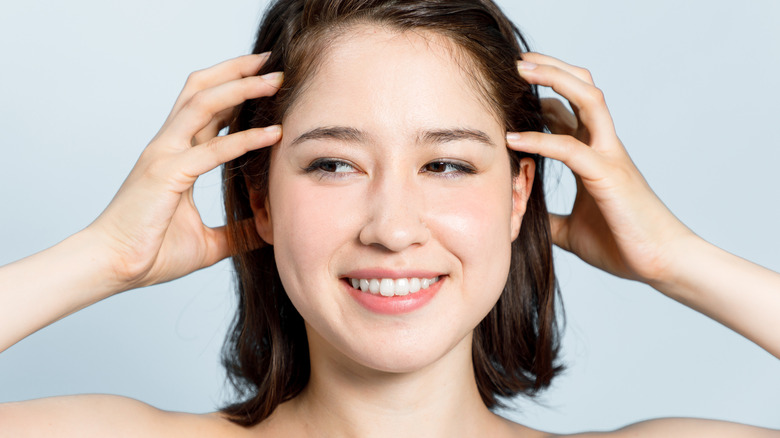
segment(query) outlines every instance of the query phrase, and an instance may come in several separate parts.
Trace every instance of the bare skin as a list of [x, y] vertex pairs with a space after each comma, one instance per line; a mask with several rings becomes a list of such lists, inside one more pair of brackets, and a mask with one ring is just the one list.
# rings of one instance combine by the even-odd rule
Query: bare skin
[[[280, 140], [280, 129], [258, 129], [222, 137], [215, 137], [232, 115], [232, 108], [246, 99], [270, 95], [279, 87], [281, 77], [253, 77], [265, 58], [253, 54], [192, 74], [159, 134], [155, 137], [106, 211], [89, 227], [52, 248], [0, 269], [0, 349], [6, 348], [57, 319], [121, 291], [177, 278], [229, 256], [223, 230], [204, 227], [191, 199], [192, 186], [197, 176], [251, 149], [269, 146]], [[555, 243], [595, 266], [619, 276], [646, 282], [673, 298], [716, 319], [780, 357], [780, 331], [773, 317], [780, 309], [780, 276], [722, 251], [701, 240], [674, 217], [648, 187], [616, 136], [603, 98], [586, 71], [542, 55], [528, 54], [518, 70], [529, 82], [550, 87], [572, 103], [577, 115], [572, 116], [550, 101], [545, 104], [556, 134], [523, 133], [507, 136], [507, 146], [561, 160], [578, 175], [578, 194], [570, 216], [552, 218]], [[455, 378], [460, 382], [470, 382], [470, 336], [465, 336], [439, 359], [406, 380], [353, 364], [337, 354], [325, 350], [313, 356], [312, 382], [303, 395], [280, 406], [271, 417], [251, 429], [237, 426], [218, 413], [200, 415], [166, 412], [125, 397], [92, 395], [61, 397], [0, 405], [0, 436], [373, 436], [414, 434], [424, 436], [559, 436], [528, 428], [494, 415], [481, 404], [474, 385], [454, 385], [434, 393], [414, 388], [422, 376]], [[731, 423], [691, 419], [659, 419], [635, 424], [616, 431], [570, 435], [587, 437], [670, 436], [780, 436], [780, 432]], [[350, 380], [338, 386], [356, 392], [329, 401], [333, 376]], [[418, 410], [392, 402], [423, 401]], [[317, 341], [313, 345], [326, 350], [330, 343]], [[749, 296], [735, 296], [735, 290], [749, 290]], [[371, 377], [362, 389], [359, 377]], [[393, 382], [383, 389], [382, 378]]]

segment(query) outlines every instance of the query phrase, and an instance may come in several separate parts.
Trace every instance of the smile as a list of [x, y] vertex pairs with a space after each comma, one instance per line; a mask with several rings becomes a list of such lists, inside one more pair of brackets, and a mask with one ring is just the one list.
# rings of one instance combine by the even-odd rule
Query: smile
[[[354, 271], [351, 277], [342, 277], [341, 282], [351, 297], [364, 308], [374, 313], [388, 315], [396, 315], [407, 314], [423, 307], [437, 295], [448, 275], [441, 274], [437, 275], [432, 272], [420, 272], [416, 273], [408, 272], [403, 274], [397, 273], [382, 272], [382, 270], [367, 270], [359, 273]], [[409, 276], [397, 278], [399, 274]], [[411, 275], [422, 275], [416, 278]]]
[[373, 294], [378, 294], [386, 297], [397, 296], [403, 296], [416, 293], [422, 290], [428, 289], [432, 285], [439, 281], [439, 277], [431, 278], [400, 278], [394, 279], [390, 278], [372, 279], [367, 279], [349, 278], [348, 280], [354, 289]]

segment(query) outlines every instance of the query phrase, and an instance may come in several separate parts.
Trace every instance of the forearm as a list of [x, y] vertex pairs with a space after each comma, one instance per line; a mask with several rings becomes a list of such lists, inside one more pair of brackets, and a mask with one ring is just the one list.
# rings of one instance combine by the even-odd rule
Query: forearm
[[751, 340], [780, 359], [780, 274], [774, 272], [731, 254], [693, 235], [685, 242], [680, 242], [678, 253], [667, 274], [663, 280], [650, 284], [668, 296], [714, 319]]
[[50, 248], [21, 260], [0, 268], [0, 351], [3, 351], [25, 337], [61, 318], [113, 294], [122, 289], [113, 275], [103, 248], [89, 232], [85, 230], [70, 237]]
[[51, 248], [0, 269], [0, 352], [39, 329], [65, 316], [111, 295], [127, 289], [173, 280], [222, 260], [230, 254], [227, 235], [224, 227], [211, 228], [204, 225], [191, 197], [192, 186], [198, 176], [251, 151], [277, 144], [282, 136], [281, 125], [250, 129], [218, 137], [219, 131], [230, 123], [233, 107], [247, 100], [271, 96], [281, 87], [283, 75], [279, 72], [256, 76], [268, 55], [246, 55], [191, 74], [164, 127], [147, 147], [107, 209], [86, 229]]

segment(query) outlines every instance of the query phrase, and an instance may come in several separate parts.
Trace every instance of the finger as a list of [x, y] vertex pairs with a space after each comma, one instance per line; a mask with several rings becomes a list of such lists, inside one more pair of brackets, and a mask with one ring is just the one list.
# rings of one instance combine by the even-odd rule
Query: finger
[[206, 228], [207, 243], [205, 261], [204, 259], [202, 268], [210, 266], [218, 262], [231, 255], [229, 247], [229, 240], [227, 234], [227, 230], [225, 226], [218, 226], [220, 227]]
[[544, 98], [540, 100], [542, 108], [542, 114], [549, 130], [554, 134], [568, 135], [575, 136], [577, 132], [578, 122], [576, 117], [559, 99], [553, 98]]
[[230, 125], [231, 122], [235, 119], [236, 113], [236, 106], [222, 111], [216, 114], [205, 128], [204, 128], [195, 135], [192, 140], [192, 146], [195, 146], [199, 144], [204, 143], [217, 136], [222, 129]]
[[178, 139], [187, 139], [187, 142], [210, 123], [218, 113], [232, 108], [247, 100], [272, 95], [277, 92], [281, 85], [283, 76], [279, 71], [262, 76], [253, 76], [232, 81], [195, 93], [171, 122], [164, 135], [170, 135]]
[[601, 160], [596, 151], [575, 138], [568, 135], [547, 134], [536, 132], [524, 132], [507, 134], [507, 146], [512, 149], [533, 154], [538, 154], [562, 162], [576, 174], [585, 179], [596, 180], [606, 175]]
[[266, 245], [266, 244], [257, 234], [255, 230], [255, 223], [254, 218], [248, 218], [235, 223], [233, 226], [240, 229], [239, 234], [245, 237], [231, 247], [227, 226], [222, 226], [210, 228], [206, 228], [207, 242], [207, 252], [203, 267], [208, 267], [218, 262], [227, 257], [257, 249]]
[[598, 141], [609, 136], [614, 136], [615, 132], [611, 117], [607, 109], [603, 94], [599, 89], [564, 70], [555, 66], [540, 64], [531, 64], [521, 61], [519, 70], [522, 77], [531, 83], [550, 87], [556, 92], [565, 98], [571, 103], [583, 125], [588, 131], [592, 139]]
[[553, 242], [556, 245], [565, 250], [570, 251], [570, 247], [566, 238], [568, 220], [569, 216], [550, 213], [549, 217]]
[[280, 140], [282, 132], [280, 124], [268, 127], [251, 129], [224, 136], [214, 137], [205, 144], [201, 144], [188, 150], [182, 157], [184, 161], [180, 167], [186, 176], [193, 179], [215, 168], [224, 163], [239, 157], [250, 151], [273, 145]]
[[590, 72], [590, 71], [584, 68], [572, 65], [553, 57], [534, 52], [528, 52], [521, 55], [521, 59], [524, 61], [533, 63], [538, 65], [539, 64], [552, 65], [571, 74], [584, 82], [594, 85], [594, 81]]
[[[574, 76], [587, 84], [594, 85], [594, 81], [589, 70], [563, 62], [559, 59], [549, 56], [534, 52], [523, 53], [521, 57], [523, 61], [538, 64], [552, 65]], [[578, 138], [583, 141], [590, 142], [590, 134], [586, 126], [582, 126], [578, 123], [575, 123], [575, 134], [579, 133]], [[579, 110], [576, 106], [572, 105], [572, 110], [574, 111], [575, 121], [579, 118]], [[568, 132], [560, 132], [562, 133], [569, 134]], [[522, 67], [519, 63], [518, 68]]]
[[242, 56], [222, 62], [211, 67], [191, 73], [188, 78], [171, 112], [171, 117], [175, 116], [185, 103], [189, 101], [195, 93], [230, 81], [252, 76], [256, 75], [262, 66], [268, 59], [270, 52], [266, 52], [261, 54], [254, 54]]

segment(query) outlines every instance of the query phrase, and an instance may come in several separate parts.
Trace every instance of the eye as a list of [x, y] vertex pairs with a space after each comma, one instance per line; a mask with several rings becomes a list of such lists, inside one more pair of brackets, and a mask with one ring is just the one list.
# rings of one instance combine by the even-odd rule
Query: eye
[[344, 174], [357, 172], [356, 168], [350, 163], [343, 160], [331, 158], [320, 158], [315, 160], [307, 167], [302, 170], [307, 173], [319, 173], [323, 176], [338, 176], [335, 174]]
[[436, 174], [440, 174], [444, 176], [454, 176], [464, 174], [475, 174], [476, 170], [471, 166], [465, 163], [446, 160], [436, 160], [430, 162], [423, 166], [421, 172]]

